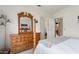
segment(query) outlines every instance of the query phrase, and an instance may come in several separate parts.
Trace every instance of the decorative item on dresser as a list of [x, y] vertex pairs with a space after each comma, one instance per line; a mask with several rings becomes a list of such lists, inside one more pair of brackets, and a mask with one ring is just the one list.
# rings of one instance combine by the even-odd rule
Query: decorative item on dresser
[[[34, 45], [35, 47], [38, 40], [39, 42], [40, 37], [40, 33], [36, 33], [34, 31], [35, 26], [34, 28], [34, 22], [33, 17], [30, 13], [24, 12], [26, 13], [22, 12], [18, 14], [18, 34], [11, 34], [10, 37], [10, 47], [11, 53], [18, 53], [22, 51], [34, 48]], [[35, 35], [33, 34], [35, 33]], [[36, 40], [36, 38], [37, 38], [37, 39]]]

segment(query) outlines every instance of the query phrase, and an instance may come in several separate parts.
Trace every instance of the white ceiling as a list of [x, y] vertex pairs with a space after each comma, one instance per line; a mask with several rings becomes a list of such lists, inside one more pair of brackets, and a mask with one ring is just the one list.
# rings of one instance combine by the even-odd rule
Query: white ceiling
[[[41, 7], [39, 7], [36, 5], [5, 5], [1, 6], [0, 4], [0, 8], [1, 7], [11, 8], [9, 9], [17, 7], [18, 7], [22, 9], [22, 8], [26, 8], [30, 10], [38, 11], [49, 14], [49, 15], [53, 15], [55, 12], [59, 11], [64, 8], [68, 7], [68, 5], [41, 5]], [[17, 8], [17, 9], [18, 9], [19, 8]]]
[[51, 15], [58, 11], [62, 10], [64, 8], [68, 7], [68, 5], [41, 5], [41, 7], [35, 6], [28, 6], [36, 10], [41, 11], [47, 13]]

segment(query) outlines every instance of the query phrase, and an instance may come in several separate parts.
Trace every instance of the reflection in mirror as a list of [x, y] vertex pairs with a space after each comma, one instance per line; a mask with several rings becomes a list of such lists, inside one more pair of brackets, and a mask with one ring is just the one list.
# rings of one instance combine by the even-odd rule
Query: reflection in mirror
[[20, 32], [28, 32], [32, 31], [31, 23], [31, 19], [26, 17], [21, 17], [20, 20]]

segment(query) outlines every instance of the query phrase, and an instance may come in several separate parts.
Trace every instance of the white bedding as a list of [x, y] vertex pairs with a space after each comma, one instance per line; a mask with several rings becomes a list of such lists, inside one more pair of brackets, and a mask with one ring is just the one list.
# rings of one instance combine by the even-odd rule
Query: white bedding
[[[53, 45], [49, 48], [47, 47], [48, 43], [46, 40], [42, 42], [43, 41], [39, 42], [39, 43], [36, 48], [34, 53], [37, 54], [68, 54], [75, 53], [79, 53], [79, 40], [77, 39], [69, 38], [71, 39], [68, 39], [60, 43], [55, 45], [56, 44], [51, 44]], [[45, 43], [45, 41], [46, 41], [46, 42]]]

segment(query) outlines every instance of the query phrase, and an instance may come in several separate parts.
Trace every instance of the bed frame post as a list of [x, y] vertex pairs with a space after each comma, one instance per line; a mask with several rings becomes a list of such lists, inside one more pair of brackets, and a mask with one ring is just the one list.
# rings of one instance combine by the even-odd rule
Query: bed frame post
[[35, 19], [33, 19], [33, 50], [35, 50], [36, 46], [36, 28]]

